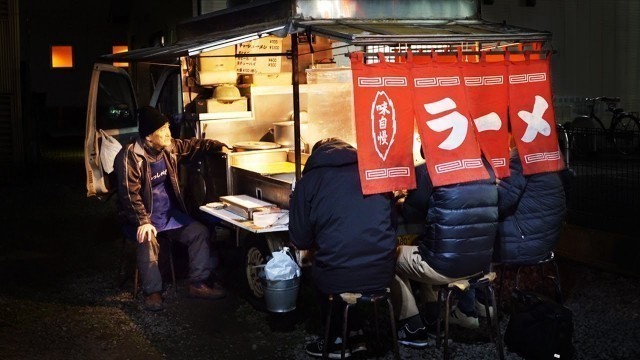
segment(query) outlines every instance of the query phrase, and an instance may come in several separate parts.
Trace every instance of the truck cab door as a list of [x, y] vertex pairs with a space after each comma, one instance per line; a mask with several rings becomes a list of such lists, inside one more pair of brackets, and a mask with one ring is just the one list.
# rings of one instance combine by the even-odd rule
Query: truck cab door
[[86, 176], [87, 197], [95, 196], [101, 199], [105, 198], [116, 190], [115, 172], [111, 171], [114, 154], [107, 151], [107, 145], [113, 145], [113, 138], [122, 146], [137, 137], [137, 103], [130, 76], [125, 70], [106, 64], [95, 64], [92, 73], [87, 110], [84, 152]]

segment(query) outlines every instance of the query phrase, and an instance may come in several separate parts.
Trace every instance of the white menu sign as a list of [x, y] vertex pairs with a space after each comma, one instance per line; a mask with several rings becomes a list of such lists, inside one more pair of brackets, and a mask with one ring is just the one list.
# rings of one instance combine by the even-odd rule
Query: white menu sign
[[[280, 73], [281, 67], [281, 56], [250, 56], [248, 57], [238, 57], [236, 69], [237, 73], [246, 74], [251, 74], [264, 73], [268, 74], [275, 73]], [[236, 51], [238, 55], [247, 54], [255, 54], [278, 53], [282, 53], [282, 38], [279, 38], [271, 36], [239, 44]]]

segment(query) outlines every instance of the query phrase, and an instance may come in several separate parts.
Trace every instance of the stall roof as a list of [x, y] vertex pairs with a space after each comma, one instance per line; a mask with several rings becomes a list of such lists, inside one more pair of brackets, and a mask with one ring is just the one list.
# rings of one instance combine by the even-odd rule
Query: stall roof
[[[186, 20], [178, 25], [178, 42], [168, 46], [132, 50], [128, 52], [106, 55], [101, 58], [108, 61], [175, 62], [177, 58], [244, 42], [271, 34], [282, 37], [295, 32], [313, 33], [355, 46], [376, 45], [440, 44], [455, 45], [465, 43], [549, 41], [552, 33], [485, 21], [474, 17], [476, 0], [459, 0], [454, 2], [441, 0], [402, 2], [383, 2], [376, 0], [346, 1], [348, 12], [328, 13], [336, 17], [319, 19], [313, 11], [320, 1], [280, 0], [261, 0], [240, 6], [219, 11]], [[396, 11], [386, 14], [426, 14], [427, 19], [387, 19], [377, 18], [387, 8]], [[439, 14], [446, 17], [441, 19], [431, 18]], [[296, 14], [292, 7], [294, 3], [297, 7]]]
[[474, 42], [496, 42], [500, 41], [519, 42], [549, 41], [552, 33], [521, 28], [504, 24], [492, 23], [481, 20], [426, 20], [422, 21], [410, 20], [342, 20], [327, 20], [305, 21], [296, 22], [296, 28], [304, 29], [316, 34], [356, 46], [377, 45], [422, 44], [456, 44]]
[[100, 58], [109, 61], [142, 62], [164, 62], [166, 63], [175, 62], [178, 57], [195, 55], [201, 52], [208, 51], [248, 41], [273, 34], [281, 37], [286, 36], [289, 32], [287, 25], [280, 22], [264, 23], [237, 28], [226, 31], [222, 31], [214, 32], [192, 38], [179, 41], [171, 45], [137, 49], [121, 53], [104, 55]]
[[527, 29], [496, 23], [492, 23], [481, 20], [430, 20], [424, 21], [380, 20], [376, 21], [356, 20], [331, 20], [295, 21], [285, 23], [277, 22], [251, 25], [226, 31], [219, 31], [180, 41], [170, 46], [138, 49], [122, 53], [105, 55], [101, 58], [110, 61], [173, 62], [178, 57], [197, 54], [207, 51], [248, 41], [272, 34], [282, 37], [294, 32], [308, 32], [356, 46], [377, 45], [420, 44], [446, 44], [502, 42], [529, 42], [540, 41], [545, 42], [551, 40], [551, 33]]

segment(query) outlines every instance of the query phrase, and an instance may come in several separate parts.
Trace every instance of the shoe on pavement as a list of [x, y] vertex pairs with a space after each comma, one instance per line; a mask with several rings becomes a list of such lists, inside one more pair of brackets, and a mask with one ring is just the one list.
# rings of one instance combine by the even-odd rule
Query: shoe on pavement
[[[308, 355], [316, 357], [322, 357], [324, 349], [324, 339], [320, 339], [316, 341], [309, 343], [305, 346], [305, 350]], [[342, 341], [339, 336], [334, 342], [329, 343], [328, 352], [328, 358], [333, 359], [341, 359], [342, 345]], [[351, 352], [348, 347], [345, 351], [345, 358], [349, 358], [351, 356]]]
[[471, 329], [475, 329], [479, 327], [479, 321], [478, 317], [470, 316], [465, 314], [456, 307], [454, 307], [450, 314], [449, 321], [450, 324], [456, 325]]
[[359, 352], [368, 351], [366, 339], [362, 330], [357, 331], [350, 331], [348, 342], [352, 354]]
[[[480, 302], [476, 299], [475, 304], [477, 314], [481, 317], [487, 317], [486, 308], [485, 310], [485, 305]], [[492, 318], [494, 314], [494, 311], [493, 306], [489, 306], [489, 313]]]
[[149, 311], [156, 312], [160, 311], [164, 309], [163, 300], [161, 295], [159, 292], [155, 292], [144, 297], [144, 308]]
[[218, 286], [210, 287], [203, 283], [197, 284], [190, 284], [188, 289], [188, 293], [190, 297], [214, 300], [224, 298], [226, 295], [226, 291], [222, 288]]
[[406, 324], [400, 328], [397, 333], [398, 342], [403, 345], [415, 348], [423, 348], [435, 345], [435, 336], [431, 334], [427, 331], [426, 327], [421, 327], [415, 330], [410, 329], [408, 324]]

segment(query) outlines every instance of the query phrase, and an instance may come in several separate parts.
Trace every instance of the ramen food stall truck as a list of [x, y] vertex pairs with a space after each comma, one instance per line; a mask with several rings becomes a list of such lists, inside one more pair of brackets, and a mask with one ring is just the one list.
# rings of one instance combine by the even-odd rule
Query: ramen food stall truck
[[[107, 173], [109, 159], [103, 146], [107, 135], [123, 144], [137, 135], [136, 110], [139, 106], [129, 72], [103, 62], [128, 62], [135, 73], [155, 66], [164, 68], [155, 84], [150, 103], [170, 118], [174, 137], [194, 136], [219, 140], [229, 145], [233, 151], [218, 158], [202, 158], [184, 166], [182, 184], [194, 215], [213, 214], [218, 202], [238, 207], [240, 220], [223, 217], [221, 224], [233, 230], [236, 244], [243, 250], [241, 273], [249, 294], [259, 300], [264, 292], [256, 273], [272, 252], [287, 243], [287, 225], [259, 229], [251, 220], [252, 208], [266, 205], [288, 210], [288, 199], [305, 163], [310, 147], [324, 137], [339, 137], [356, 146], [352, 74], [348, 55], [363, 51], [365, 63], [377, 62], [376, 53], [382, 53], [388, 62], [401, 61], [407, 52], [478, 58], [483, 53], [501, 57], [508, 48], [515, 54], [540, 50], [550, 39], [550, 33], [481, 20], [479, 0], [423, 0], [409, 1], [351, 0], [331, 1], [309, 0], [261, 0], [196, 17], [177, 25], [177, 43], [166, 46], [140, 49], [102, 57], [103, 63], [95, 65], [90, 86], [85, 151], [88, 196], [106, 197], [113, 192], [113, 173]], [[414, 158], [419, 160], [419, 137], [415, 135]], [[248, 199], [254, 203], [237, 203]]]

